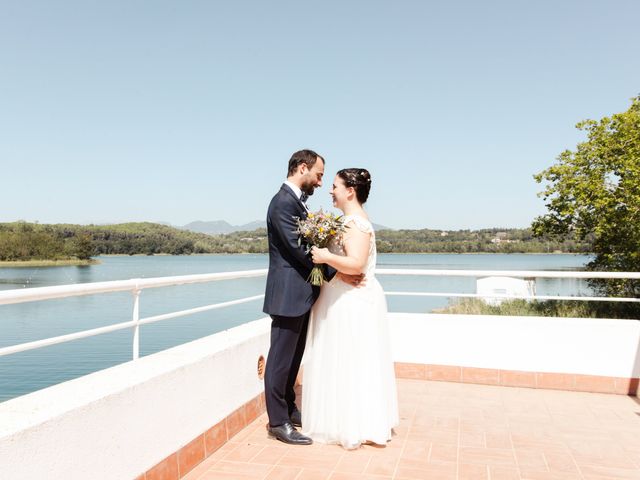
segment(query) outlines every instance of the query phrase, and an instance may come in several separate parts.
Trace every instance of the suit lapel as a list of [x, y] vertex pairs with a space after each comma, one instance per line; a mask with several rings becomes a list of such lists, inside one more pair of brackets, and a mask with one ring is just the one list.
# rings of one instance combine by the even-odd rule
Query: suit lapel
[[306, 215], [307, 209], [305, 206], [288, 185], [284, 184], [283, 184], [281, 188], [281, 190], [283, 190], [291, 196], [297, 203], [302, 209], [302, 210]]

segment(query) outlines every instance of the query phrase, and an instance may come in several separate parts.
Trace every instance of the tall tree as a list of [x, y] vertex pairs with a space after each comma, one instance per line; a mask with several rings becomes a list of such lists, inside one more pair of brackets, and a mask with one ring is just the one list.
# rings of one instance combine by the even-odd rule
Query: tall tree
[[[632, 98], [632, 103], [628, 111], [603, 118], [599, 121], [587, 120], [578, 123], [575, 127], [586, 132], [589, 139], [577, 145], [575, 151], [566, 150], [559, 155], [556, 164], [534, 176], [538, 183], [546, 182], [545, 188], [539, 195], [545, 200], [548, 213], [535, 219], [532, 226], [534, 233], [538, 235], [560, 235], [573, 234], [582, 240], [591, 238], [595, 257], [587, 267], [592, 270], [617, 271], [640, 271], [640, 96]], [[604, 294], [640, 297], [640, 281], [604, 281], [594, 283], [595, 287]]]
[[76, 235], [73, 244], [73, 254], [79, 259], [83, 260], [87, 260], [91, 258], [94, 254], [94, 249], [93, 240], [90, 234], [86, 233], [80, 233]]

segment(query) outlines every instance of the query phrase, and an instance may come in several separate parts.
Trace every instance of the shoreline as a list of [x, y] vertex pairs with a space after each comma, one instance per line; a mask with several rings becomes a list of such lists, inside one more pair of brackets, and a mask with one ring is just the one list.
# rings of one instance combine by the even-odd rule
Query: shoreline
[[[567, 252], [553, 251], [555, 252], [377, 252], [378, 254], [393, 255], [486, 255], [490, 254], [511, 255], [588, 255], [593, 255], [593, 253]], [[147, 256], [151, 257], [156, 256], [182, 256], [187, 257], [191, 256], [238, 255], [268, 255], [268, 252], [237, 252], [233, 253], [219, 252], [213, 253], [196, 253], [177, 255], [164, 253], [150, 254], [103, 254], [95, 256], [97, 257], [124, 257]]]
[[96, 259], [85, 260], [71, 259], [64, 260], [35, 260], [13, 261], [0, 261], [0, 268], [17, 268], [40, 267], [74, 266], [88, 266], [101, 264], [102, 262]]
[[[68, 259], [62, 260], [36, 260], [14, 261], [0, 261], [0, 268], [14, 268], [47, 267], [82, 266], [101, 265], [100, 257], [156, 257], [173, 256], [179, 257], [200, 256], [222, 256], [245, 255], [268, 255], [268, 252], [258, 253], [241, 252], [235, 253], [229, 253], [219, 252], [217, 253], [197, 253], [185, 255], [175, 255], [164, 253], [160, 253], [151, 255], [145, 254], [107, 254], [99, 255], [89, 260]], [[463, 252], [388, 252], [384, 253], [378, 252], [378, 255], [482, 255], [571, 255], [588, 256], [594, 254], [588, 253], [562, 252]]]

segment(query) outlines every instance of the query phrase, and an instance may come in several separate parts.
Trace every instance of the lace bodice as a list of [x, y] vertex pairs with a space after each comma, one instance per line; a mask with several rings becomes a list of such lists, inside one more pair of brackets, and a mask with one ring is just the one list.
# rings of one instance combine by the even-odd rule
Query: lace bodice
[[[368, 277], [374, 274], [377, 258], [377, 254], [375, 238], [375, 233], [372, 224], [366, 219], [358, 215], [345, 215], [343, 218], [344, 224], [354, 228], [358, 228], [362, 232], [370, 234], [370, 241], [368, 258], [364, 273]], [[341, 243], [339, 244], [334, 244], [329, 247], [330, 251], [339, 255], [345, 255], [345, 252]]]

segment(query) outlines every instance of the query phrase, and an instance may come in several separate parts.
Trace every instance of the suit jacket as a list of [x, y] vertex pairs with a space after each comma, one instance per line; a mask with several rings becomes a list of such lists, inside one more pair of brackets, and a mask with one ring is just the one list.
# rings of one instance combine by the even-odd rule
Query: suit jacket
[[263, 310], [266, 314], [293, 317], [298, 317], [308, 312], [320, 293], [320, 287], [312, 286], [307, 280], [313, 266], [310, 255], [306, 254], [303, 247], [298, 246], [298, 235], [293, 231], [298, 227], [294, 217], [306, 218], [307, 214], [306, 208], [291, 189], [284, 183], [278, 193], [273, 197], [268, 208], [267, 221], [269, 252], [269, 265]]

